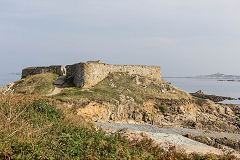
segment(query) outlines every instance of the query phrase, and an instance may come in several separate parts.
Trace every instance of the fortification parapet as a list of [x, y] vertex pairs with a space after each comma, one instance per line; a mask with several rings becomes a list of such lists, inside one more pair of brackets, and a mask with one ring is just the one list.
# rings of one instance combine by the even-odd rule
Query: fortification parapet
[[32, 75], [44, 73], [53, 73], [57, 74], [61, 76], [66, 74], [65, 66], [64, 68], [63, 65], [51, 65], [53, 66], [49, 66], [35, 67], [29, 67], [22, 70], [22, 78], [26, 78], [27, 76]]
[[79, 87], [88, 88], [95, 85], [104, 79], [109, 73], [118, 72], [127, 72], [130, 74], [135, 74], [151, 78], [160, 80], [161, 78], [161, 69], [159, 66], [155, 66], [133, 65], [119, 65], [105, 64], [101, 62], [103, 61], [89, 61], [85, 63], [78, 63], [71, 65], [67, 65], [66, 68], [61, 65], [48, 66], [38, 67], [32, 67], [26, 68], [22, 70], [22, 78], [24, 78], [30, 75], [32, 75], [44, 73], [55, 73], [61, 76], [65, 74], [67, 79], [72, 79], [73, 82], [76, 87]]
[[134, 65], [116, 65], [100, 63], [92, 62], [88, 62], [86, 63], [79, 63], [72, 65], [67, 66], [67, 78], [73, 78], [73, 83], [78, 87], [88, 88], [95, 85], [104, 79], [109, 73], [118, 72], [127, 72], [130, 74], [136, 74], [154, 79], [161, 79], [161, 68], [158, 66], [154, 66]]

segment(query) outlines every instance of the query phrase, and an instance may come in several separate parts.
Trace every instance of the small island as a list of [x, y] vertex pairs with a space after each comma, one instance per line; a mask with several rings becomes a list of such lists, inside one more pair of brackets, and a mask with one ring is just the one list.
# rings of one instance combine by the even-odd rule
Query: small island
[[[29, 67], [22, 70], [22, 79], [0, 88], [0, 103], [2, 108], [0, 116], [2, 120], [0, 124], [1, 129], [0, 138], [8, 139], [2, 143], [9, 152], [0, 154], [11, 157], [22, 156], [23, 150], [26, 157], [52, 157], [57, 159], [62, 157], [73, 158], [86, 158], [88, 154], [101, 159], [108, 155], [109, 159], [116, 157], [120, 159], [127, 156], [146, 159], [150, 155], [160, 159], [164, 157], [171, 158], [172, 153], [176, 153], [182, 157], [194, 158], [196, 154], [203, 159], [207, 159], [210, 152], [220, 159], [227, 153], [231, 152], [229, 158], [239, 157], [240, 135], [240, 108], [236, 105], [219, 104], [215, 102], [230, 98], [211, 95], [206, 95], [201, 91], [190, 94], [175, 87], [161, 78], [161, 68], [157, 66], [127, 65], [119, 65], [105, 64], [100, 61], [89, 61], [66, 66], [56, 65], [41, 67]], [[19, 152], [17, 146], [26, 146], [20, 147], [22, 152]], [[174, 146], [174, 151], [170, 148]], [[128, 148], [129, 144], [132, 148]]]

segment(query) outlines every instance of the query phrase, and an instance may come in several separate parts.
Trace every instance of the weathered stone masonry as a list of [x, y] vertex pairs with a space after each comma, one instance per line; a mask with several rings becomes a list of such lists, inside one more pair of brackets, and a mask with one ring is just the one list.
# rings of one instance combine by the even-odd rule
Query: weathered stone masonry
[[60, 76], [65, 75], [66, 73], [65, 67], [62, 65], [52, 65], [54, 66], [50, 66], [34, 67], [29, 67], [22, 70], [22, 78], [26, 78], [27, 76], [32, 75], [44, 73], [54, 73], [59, 75]]
[[68, 79], [72, 79], [76, 87], [88, 88], [95, 85], [106, 77], [109, 73], [118, 72], [127, 72], [130, 74], [136, 74], [154, 79], [156, 79], [160, 80], [161, 78], [161, 69], [159, 66], [155, 66], [133, 65], [119, 65], [105, 64], [100, 61], [89, 61], [85, 63], [79, 63], [71, 65], [67, 65], [66, 67], [66, 71], [65, 73], [65, 68], [59, 65], [56, 69], [56, 66], [42, 67], [33, 67], [24, 69], [22, 73], [22, 78], [25, 78], [26, 76], [36, 74], [49, 72], [52, 73], [56, 73], [60, 75], [64, 75], [66, 72], [66, 78]]
[[73, 83], [78, 87], [88, 88], [95, 85], [106, 77], [109, 73], [118, 72], [127, 72], [130, 74], [137, 74], [143, 76], [144, 76], [155, 79], [161, 79], [161, 68], [158, 66], [151, 66], [131, 65], [115, 65], [100, 63], [86, 62], [88, 63], [80, 63], [72, 65], [66, 66], [67, 74], [67, 78], [69, 78], [69, 77], [73, 78]]

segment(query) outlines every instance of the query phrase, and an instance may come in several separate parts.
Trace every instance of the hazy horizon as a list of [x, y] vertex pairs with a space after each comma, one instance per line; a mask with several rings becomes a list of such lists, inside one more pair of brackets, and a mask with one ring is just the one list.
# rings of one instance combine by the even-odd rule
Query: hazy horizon
[[39, 1], [27, 0], [18, 1], [14, 0], [0, 1], [0, 35], [1, 74], [10, 73], [21, 72], [21, 69], [30, 66], [38, 66], [58, 64], [66, 65], [91, 60], [101, 60], [105, 63], [116, 64], [158, 65], [162, 67], [163, 76], [190, 76], [211, 74], [219, 72], [226, 74], [240, 75], [239, 71], [240, 65], [238, 61], [240, 58], [240, 24], [239, 9], [240, 1], [234, 0], [185, 0], [181, 1], [177, 0], [168, 1], [158, 0], [123, 0], [119, 1], [115, 0], [90, 0], [86, 1], [80, 0], [71, 0], [67, 1], [61, 0], [43, 0]]

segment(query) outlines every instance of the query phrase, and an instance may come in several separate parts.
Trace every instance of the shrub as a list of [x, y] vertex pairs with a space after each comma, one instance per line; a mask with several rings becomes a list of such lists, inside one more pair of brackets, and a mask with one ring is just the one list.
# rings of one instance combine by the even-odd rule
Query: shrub
[[159, 110], [163, 113], [165, 113], [167, 110], [168, 106], [166, 105], [155, 105], [155, 108]]
[[207, 101], [205, 99], [197, 98], [196, 100], [196, 104], [200, 106], [201, 106]]

